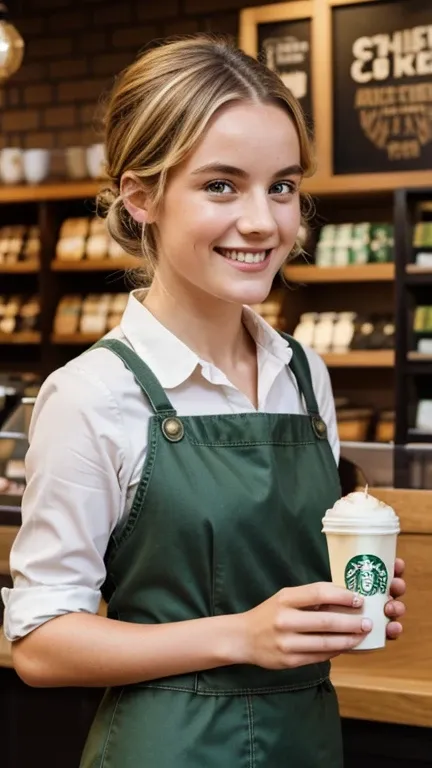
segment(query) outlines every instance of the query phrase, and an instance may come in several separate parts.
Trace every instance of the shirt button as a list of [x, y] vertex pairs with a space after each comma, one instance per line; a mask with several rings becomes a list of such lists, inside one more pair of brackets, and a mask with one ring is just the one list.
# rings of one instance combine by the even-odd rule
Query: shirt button
[[164, 435], [169, 441], [174, 442], [180, 441], [184, 435], [184, 428], [182, 422], [178, 418], [172, 417], [167, 417], [162, 423], [162, 431]]

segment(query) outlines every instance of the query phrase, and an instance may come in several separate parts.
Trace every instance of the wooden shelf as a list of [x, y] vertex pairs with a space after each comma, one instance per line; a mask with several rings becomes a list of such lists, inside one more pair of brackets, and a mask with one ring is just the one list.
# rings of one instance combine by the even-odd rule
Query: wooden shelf
[[426, 275], [432, 275], [432, 266], [426, 267], [428, 266], [420, 266], [416, 264], [408, 264], [406, 267], [407, 274]]
[[4, 264], [0, 264], [0, 273], [13, 274], [26, 274], [37, 273], [40, 269], [40, 264], [38, 260], [28, 260], [14, 263]]
[[327, 366], [331, 368], [374, 368], [390, 368], [395, 366], [395, 355], [393, 350], [360, 350], [358, 351], [352, 351], [345, 354], [339, 354], [335, 353], [323, 354], [322, 357]]
[[57, 200], [87, 198], [89, 197], [94, 198], [103, 184], [103, 181], [86, 180], [81, 182], [65, 182], [41, 184], [39, 185], [0, 186], [0, 203], [31, 202], [36, 202], [48, 200]]
[[394, 280], [395, 272], [395, 267], [393, 263], [386, 263], [382, 264], [373, 264], [323, 267], [304, 265], [287, 266], [284, 271], [285, 277], [292, 282], [301, 283], [326, 283], [349, 282], [370, 282], [374, 281], [381, 282], [387, 281], [390, 282]]
[[96, 334], [85, 334], [81, 333], [67, 334], [59, 334], [53, 333], [51, 336], [51, 341], [53, 344], [64, 345], [81, 345], [83, 346], [92, 344], [99, 340], [103, 334], [100, 335]]
[[409, 361], [418, 362], [432, 362], [432, 354], [423, 353], [415, 351], [410, 351], [407, 356]]
[[79, 272], [104, 271], [108, 272], [112, 271], [132, 269], [137, 268], [140, 264], [140, 260], [136, 258], [126, 256], [123, 258], [119, 258], [91, 260], [82, 260], [78, 261], [68, 260], [69, 261], [53, 260], [51, 263], [51, 270], [58, 272]]
[[35, 345], [41, 343], [41, 336], [40, 332], [32, 331], [23, 331], [21, 332], [11, 333], [9, 334], [0, 332], [0, 344], [12, 344]]

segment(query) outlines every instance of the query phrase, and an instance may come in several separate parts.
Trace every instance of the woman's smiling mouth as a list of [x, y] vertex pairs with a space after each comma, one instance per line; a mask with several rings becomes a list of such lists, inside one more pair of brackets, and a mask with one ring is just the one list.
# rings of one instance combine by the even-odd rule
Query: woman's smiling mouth
[[267, 267], [272, 249], [265, 249], [261, 250], [253, 249], [248, 250], [244, 249], [233, 249], [214, 247], [215, 252], [222, 256], [234, 266], [240, 268], [244, 271], [259, 271]]

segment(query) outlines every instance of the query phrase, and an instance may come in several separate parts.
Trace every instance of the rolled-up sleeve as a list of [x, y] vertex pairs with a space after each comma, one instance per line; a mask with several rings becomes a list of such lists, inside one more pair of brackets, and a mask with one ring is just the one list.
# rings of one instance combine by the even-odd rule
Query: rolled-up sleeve
[[87, 371], [69, 365], [51, 375], [43, 385], [35, 406], [30, 432], [30, 445], [26, 459], [27, 484], [22, 503], [22, 525], [13, 546], [10, 561], [14, 589], [3, 589], [2, 596], [5, 605], [4, 630], [6, 637], [12, 641], [24, 636], [48, 620], [69, 612], [97, 612], [100, 599], [100, 589], [105, 577], [104, 555], [110, 535], [121, 517], [125, 502], [120, 475], [124, 462], [124, 433], [120, 410], [110, 392], [101, 380]]

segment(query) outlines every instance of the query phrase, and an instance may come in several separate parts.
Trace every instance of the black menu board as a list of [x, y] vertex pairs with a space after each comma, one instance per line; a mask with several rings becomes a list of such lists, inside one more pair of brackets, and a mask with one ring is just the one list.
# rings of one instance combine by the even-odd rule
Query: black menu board
[[308, 124], [311, 129], [313, 123], [311, 73], [311, 56], [310, 52], [311, 38], [311, 19], [258, 24], [258, 36], [259, 56], [269, 67], [280, 75], [285, 84], [299, 101], [303, 109]]
[[334, 154], [334, 173], [339, 174], [419, 170], [432, 168], [432, 0], [387, 0], [382, 2], [337, 7], [333, 8]]

